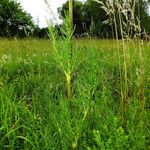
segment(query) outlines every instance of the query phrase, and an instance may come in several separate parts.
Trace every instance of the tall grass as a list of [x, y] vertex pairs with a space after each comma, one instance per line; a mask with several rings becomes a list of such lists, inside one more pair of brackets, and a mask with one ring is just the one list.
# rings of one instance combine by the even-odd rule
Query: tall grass
[[[142, 80], [143, 95], [145, 99], [145, 109], [141, 108], [138, 94], [139, 88], [139, 62], [138, 42], [127, 42], [131, 53], [130, 69], [128, 72], [129, 104], [125, 114], [126, 122], [123, 127], [119, 109], [121, 97], [120, 92], [120, 84], [119, 71], [117, 57], [117, 45], [110, 40], [106, 41], [95, 40], [89, 41], [84, 40], [73, 41], [74, 49], [80, 52], [77, 61], [80, 62], [76, 70], [72, 73], [73, 81], [72, 85], [73, 87], [72, 98], [73, 108], [70, 113], [69, 104], [67, 100], [66, 78], [64, 75], [64, 71], [53, 56], [54, 55], [52, 47], [48, 40], [40, 40], [40, 46], [38, 40], [15, 41], [1, 40], [1, 58], [0, 81], [1, 79], [0, 90], [0, 145], [1, 149], [76, 149], [148, 149], [150, 128], [149, 123], [149, 117], [150, 113], [148, 108], [150, 99], [149, 90], [149, 62], [149, 43], [143, 42], [143, 51], [142, 60], [145, 72], [144, 77]], [[119, 45], [121, 44], [120, 40]]]
[[[134, 1], [129, 0], [125, 1], [117, 1], [119, 0], [114, 1], [110, 1], [108, 0], [104, 3], [100, 1], [96, 0], [97, 2], [101, 4], [101, 6], [106, 12], [109, 17], [113, 17], [109, 19], [112, 20], [113, 20], [114, 27], [111, 27], [115, 29], [116, 40], [118, 55], [118, 62], [120, 75], [121, 81], [120, 83], [121, 91], [120, 91], [122, 96], [121, 105], [120, 105], [122, 116], [123, 117], [128, 105], [129, 101], [128, 97], [128, 93], [130, 92], [128, 88], [128, 70], [130, 70], [130, 60], [131, 56], [130, 51], [129, 42], [133, 36], [137, 38], [136, 40], [134, 39], [132, 40], [138, 41], [139, 57], [139, 66], [140, 70], [144, 70], [141, 68], [142, 64], [142, 44], [140, 40], [142, 32], [141, 34], [141, 32], [140, 19], [139, 21], [135, 14], [136, 10], [136, 8], [139, 8], [139, 4], [138, 1], [134, 0]], [[138, 85], [138, 93], [141, 93], [137, 95], [141, 95], [143, 90], [142, 90], [141, 86], [139, 86]], [[119, 36], [118, 32], [119, 33], [121, 34], [121, 37], [120, 37], [122, 45], [120, 47], [119, 44], [119, 40], [118, 42]], [[145, 103], [142, 98], [142, 101], [141, 98], [141, 96], [139, 96], [139, 101], [140, 99], [142, 102], [142, 108], [144, 108], [144, 103]], [[123, 67], [121, 67], [122, 65], [121, 59], [121, 55], [123, 55]], [[140, 85], [142, 84], [140, 80], [139, 83], [139, 85]], [[125, 44], [125, 40], [127, 41]], [[117, 24], [118, 22], [118, 26]]]

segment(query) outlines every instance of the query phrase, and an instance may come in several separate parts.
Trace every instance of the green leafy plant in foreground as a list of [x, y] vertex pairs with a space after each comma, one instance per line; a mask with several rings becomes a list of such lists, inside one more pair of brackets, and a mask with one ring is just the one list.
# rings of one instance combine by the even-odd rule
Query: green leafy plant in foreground
[[[72, 96], [71, 83], [73, 71], [75, 71], [76, 70], [79, 63], [77, 59], [78, 53], [75, 49], [74, 51], [72, 45], [72, 40], [73, 32], [71, 28], [71, 24], [68, 16], [65, 16], [67, 17], [63, 19], [64, 24], [63, 25], [60, 29], [60, 33], [51, 25], [49, 27], [49, 36], [51, 39], [53, 47], [54, 53], [53, 52], [54, 56], [53, 54], [55, 61], [56, 59], [57, 64], [59, 67], [64, 73], [66, 77], [67, 91], [68, 100], [69, 98], [71, 101]], [[59, 35], [58, 34], [61, 34], [61, 36]]]

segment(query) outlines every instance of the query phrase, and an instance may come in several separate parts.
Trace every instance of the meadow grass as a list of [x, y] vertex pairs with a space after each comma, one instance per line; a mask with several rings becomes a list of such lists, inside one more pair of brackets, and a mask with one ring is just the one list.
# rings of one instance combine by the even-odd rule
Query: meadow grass
[[[80, 40], [74, 40], [73, 46], [73, 50], [78, 52], [78, 67], [73, 70], [72, 75], [72, 99], [73, 107], [71, 111], [68, 106], [66, 83], [66, 78], [63, 71], [53, 57], [53, 46], [49, 40], [30, 39], [16, 40], [1, 39], [0, 42], [0, 149], [20, 150], [21, 149], [45, 149], [50, 150], [54, 149], [59, 150], [76, 149], [99, 150], [124, 150], [128, 149], [133, 150], [144, 150], [150, 149], [150, 72], [150, 42], [143, 42], [141, 46], [142, 57], [139, 54], [139, 42], [135, 40], [128, 41], [124, 41], [127, 52], [127, 85], [128, 91], [127, 95], [128, 99], [124, 113], [124, 122], [122, 125], [122, 117], [120, 113], [121, 98], [122, 100], [120, 85], [124, 86], [124, 78], [120, 75], [118, 65], [118, 57], [116, 41], [112, 40], [88, 40], [84, 39]], [[120, 53], [120, 65], [121, 71], [123, 74], [124, 60], [123, 50]], [[119, 40], [119, 48], [122, 49], [122, 42]], [[142, 103], [144, 98], [144, 104]], [[142, 66], [141, 65], [142, 58]]]

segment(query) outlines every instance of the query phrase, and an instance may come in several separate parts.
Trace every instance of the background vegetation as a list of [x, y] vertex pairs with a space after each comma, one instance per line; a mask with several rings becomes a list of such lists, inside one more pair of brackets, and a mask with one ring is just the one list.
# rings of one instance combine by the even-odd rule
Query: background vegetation
[[1, 0], [0, 3], [0, 36], [5, 37], [17, 37], [28, 36], [26, 35], [30, 32], [33, 32], [34, 28], [34, 24], [32, 20], [32, 17], [26, 12], [22, 9], [20, 4], [15, 1], [9, 0]]
[[[98, 5], [97, 2], [98, 1], [91, 0], [87, 0], [84, 4], [81, 2], [75, 0], [74, 3], [74, 25], [76, 26], [75, 33], [76, 36], [84, 36], [88, 35], [94, 37], [107, 38], [111, 38], [115, 35], [114, 30], [115, 30], [114, 23], [111, 19], [112, 19], [104, 9], [102, 4]], [[149, 7], [150, 1], [144, 0], [139, 0], [136, 4], [134, 12], [135, 17], [139, 18], [143, 31], [142, 31], [143, 33], [145, 28], [145, 32], [148, 33], [150, 32], [150, 28], [149, 24], [150, 20]], [[68, 9], [68, 1], [60, 8], [58, 8], [58, 11], [60, 15], [60, 17], [64, 17], [66, 11], [67, 13]], [[118, 17], [118, 12], [117, 7], [115, 10], [116, 18]], [[101, 2], [106, 3], [108, 2], [105, 0], [101, 0]], [[113, 2], [114, 4], [117, 3], [117, 0], [114, 0]], [[118, 23], [118, 28], [120, 28], [119, 25], [119, 20]], [[121, 33], [119, 33], [119, 38], [121, 35]], [[132, 3], [134, 3], [134, 0], [131, 2]], [[128, 4], [128, 2], [131, 3], [129, 2], [131, 1], [127, 1]], [[124, 1], [120, 2], [123, 3], [123, 2]], [[127, 15], [130, 16], [130, 14]], [[113, 31], [112, 29], [113, 27]]]
[[[74, 25], [76, 26], [74, 34], [77, 37], [90, 37], [109, 38], [113, 38], [115, 33], [114, 32], [114, 24], [112, 20], [108, 20], [111, 18], [106, 13], [101, 4], [99, 6], [96, 1], [92, 0], [88, 0], [84, 3], [74, 0], [74, 5], [73, 9], [74, 13], [73, 15], [74, 17]], [[0, 3], [0, 36], [5, 37], [21, 37], [32, 36], [41, 38], [45, 37], [49, 37], [47, 35], [48, 28], [44, 28], [42, 29], [37, 26], [32, 20], [32, 17], [26, 12], [23, 9], [19, 3], [13, 0], [1, 0]], [[134, 13], [135, 17], [138, 17], [141, 22], [140, 23], [143, 30], [142, 29], [143, 34], [149, 34], [150, 32], [150, 23], [149, 25], [150, 20], [149, 7], [150, 1], [148, 0], [139, 0], [136, 4], [136, 8]], [[58, 8], [58, 12], [61, 18], [65, 17], [65, 11], [67, 14], [67, 12], [69, 8], [68, 1], [66, 3], [61, 6], [63, 7]], [[59, 30], [60, 26], [62, 25], [55, 25], [59, 32]], [[106, 0], [102, 0], [102, 2], [106, 3]], [[118, 15], [116, 9], [116, 16]], [[118, 23], [118, 27], [119, 29], [119, 25]], [[121, 37], [121, 32], [120, 35]]]

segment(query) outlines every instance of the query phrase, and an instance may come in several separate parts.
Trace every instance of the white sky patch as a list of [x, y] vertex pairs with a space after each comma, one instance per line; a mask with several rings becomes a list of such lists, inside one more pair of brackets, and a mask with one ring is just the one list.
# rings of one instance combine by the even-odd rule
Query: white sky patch
[[[31, 14], [31, 15], [33, 18], [34, 22], [40, 26], [41, 27], [46, 27], [47, 25], [46, 19], [47, 20], [53, 20], [55, 24], [56, 23], [60, 23], [62, 21], [59, 18], [59, 16], [57, 12], [57, 8], [63, 6], [61, 5], [67, 1], [68, 0], [47, 0], [50, 5], [50, 7], [55, 16], [56, 20], [55, 21], [54, 17], [52, 13], [51, 14], [44, 1], [45, 0], [18, 0], [19, 4], [20, 3], [24, 10]], [[86, 0], [81, 0], [79, 1], [83, 2]]]

